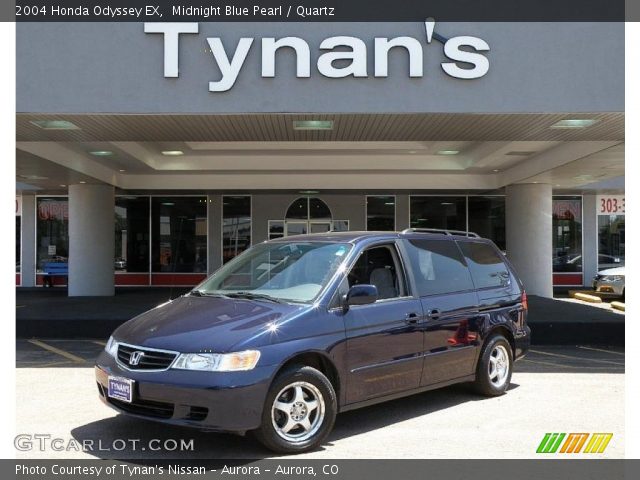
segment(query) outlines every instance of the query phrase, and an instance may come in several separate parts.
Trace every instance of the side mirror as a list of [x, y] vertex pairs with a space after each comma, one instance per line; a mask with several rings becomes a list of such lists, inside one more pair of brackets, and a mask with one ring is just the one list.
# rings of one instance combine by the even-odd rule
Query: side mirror
[[364, 305], [374, 303], [378, 298], [378, 292], [376, 286], [368, 284], [359, 284], [351, 287], [344, 298], [343, 307], [344, 311], [348, 310], [349, 306], [358, 305]]

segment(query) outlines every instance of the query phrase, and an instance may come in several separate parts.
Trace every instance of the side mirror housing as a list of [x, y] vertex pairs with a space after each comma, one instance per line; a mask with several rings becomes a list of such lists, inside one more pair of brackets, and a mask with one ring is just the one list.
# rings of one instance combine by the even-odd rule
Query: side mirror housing
[[376, 286], [368, 284], [359, 284], [351, 287], [348, 292], [344, 297], [343, 308], [346, 312], [350, 306], [357, 305], [364, 305], [374, 303], [378, 298], [378, 292]]

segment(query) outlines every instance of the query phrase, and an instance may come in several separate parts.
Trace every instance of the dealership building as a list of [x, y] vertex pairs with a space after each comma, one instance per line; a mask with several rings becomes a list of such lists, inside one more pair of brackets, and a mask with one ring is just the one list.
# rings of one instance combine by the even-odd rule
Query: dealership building
[[[282, 236], [341, 230], [399, 230], [417, 228], [472, 231], [492, 239], [510, 258], [531, 294], [551, 297], [555, 287], [588, 286], [598, 270], [625, 265], [624, 157], [624, 25], [620, 23], [181, 23], [147, 24], [131, 23], [17, 23], [16, 206], [16, 282], [19, 287], [42, 286], [49, 277], [55, 285], [68, 285], [69, 296], [113, 295], [116, 286], [191, 286], [251, 245]], [[50, 277], [54, 263], [69, 274]]]

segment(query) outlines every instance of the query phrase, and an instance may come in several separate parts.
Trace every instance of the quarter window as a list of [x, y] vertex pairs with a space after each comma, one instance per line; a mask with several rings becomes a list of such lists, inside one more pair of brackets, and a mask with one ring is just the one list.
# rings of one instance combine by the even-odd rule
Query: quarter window
[[477, 242], [458, 242], [465, 257], [475, 284], [476, 288], [505, 287], [510, 284], [510, 274], [507, 267], [494, 248], [494, 247], [487, 243]]
[[453, 241], [445, 240], [421, 240], [415, 239], [408, 242], [408, 251], [416, 282], [419, 295], [423, 296], [449, 293], [474, 289], [470, 275], [459, 250]]

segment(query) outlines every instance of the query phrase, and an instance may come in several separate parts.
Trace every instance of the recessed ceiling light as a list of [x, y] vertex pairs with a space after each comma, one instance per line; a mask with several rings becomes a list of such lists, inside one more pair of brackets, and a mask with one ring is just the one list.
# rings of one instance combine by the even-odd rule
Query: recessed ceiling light
[[460, 153], [458, 150], [439, 150], [441, 151], [437, 151], [437, 155], [456, 155]]
[[552, 128], [564, 129], [579, 128], [585, 128], [591, 126], [598, 121], [595, 119], [565, 119], [557, 122], [549, 127]]
[[501, 170], [497, 169], [493, 169], [493, 172], [497, 173], [498, 172]]
[[317, 194], [320, 192], [316, 190], [302, 190], [298, 192], [301, 194], [309, 195], [312, 194]]
[[64, 184], [60, 184], [59, 186], [63, 188], [66, 188], [68, 186]]
[[108, 156], [112, 156], [113, 154], [113, 152], [112, 151], [102, 150], [98, 150], [96, 151], [90, 151], [89, 153], [92, 155], [101, 157]]
[[293, 120], [293, 130], [332, 130], [334, 124], [333, 120]]
[[86, 184], [86, 181], [79, 181], [80, 184]]
[[126, 170], [124, 169], [119, 169], [119, 172], [124, 173], [122, 172], [126, 172]]
[[184, 152], [180, 150], [169, 150], [165, 151], [161, 151], [162, 155], [169, 156], [180, 156], [184, 154]]
[[20, 178], [28, 180], [47, 180], [49, 177], [31, 174], [27, 175], [18, 175]]
[[32, 124], [46, 130], [77, 130], [81, 128], [71, 122], [64, 120], [37, 120], [29, 122]]

